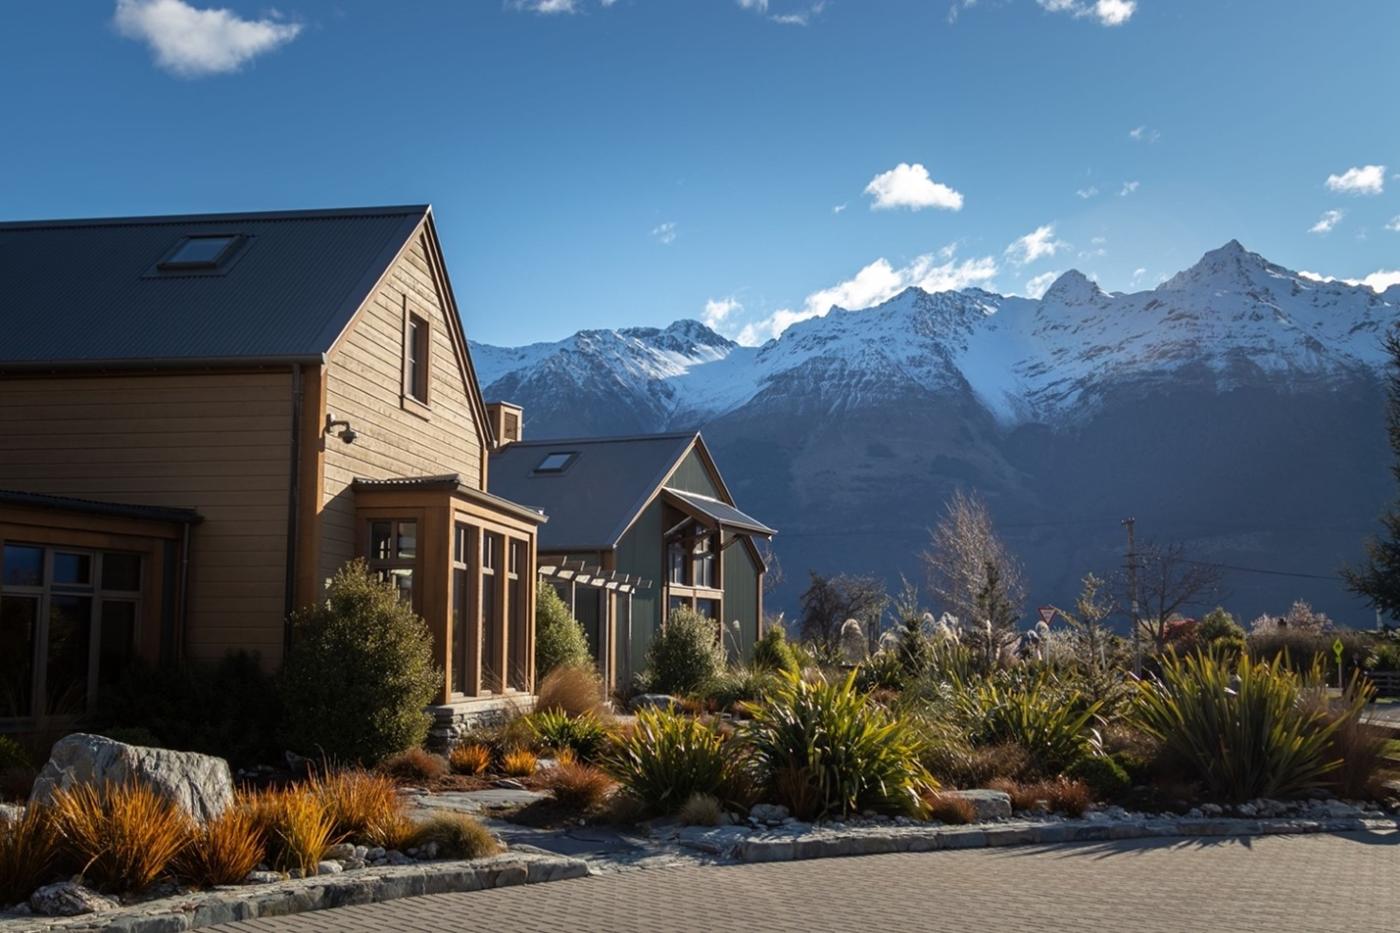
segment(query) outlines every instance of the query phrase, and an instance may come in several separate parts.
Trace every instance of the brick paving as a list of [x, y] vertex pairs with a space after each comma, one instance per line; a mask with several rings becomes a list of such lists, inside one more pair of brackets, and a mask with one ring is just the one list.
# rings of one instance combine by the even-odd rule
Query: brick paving
[[491, 931], [495, 933], [556, 933], [560, 930], [677, 933], [709, 931], [944, 931], [1154, 931], [1395, 933], [1400, 930], [1400, 832], [1285, 837], [1156, 839], [1077, 845], [902, 854], [763, 864], [640, 870], [545, 884], [459, 894], [438, 895], [216, 927], [224, 933], [393, 933], [397, 931]]

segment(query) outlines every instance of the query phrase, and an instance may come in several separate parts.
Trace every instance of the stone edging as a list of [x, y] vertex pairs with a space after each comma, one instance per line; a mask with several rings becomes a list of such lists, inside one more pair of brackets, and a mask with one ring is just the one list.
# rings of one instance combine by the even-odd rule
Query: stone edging
[[1013, 822], [964, 826], [897, 826], [836, 830], [811, 829], [796, 833], [768, 832], [747, 837], [736, 845], [733, 855], [743, 862], [771, 862], [844, 856], [1024, 845], [1041, 845], [1149, 838], [1180, 838], [1400, 830], [1400, 818], [1285, 819], [1181, 818], [1116, 821], [1069, 820], [1051, 823]]
[[376, 868], [268, 884], [231, 887], [151, 901], [100, 913], [64, 918], [0, 917], [0, 933], [25, 933], [50, 930], [77, 931], [109, 930], [124, 933], [176, 933], [216, 924], [276, 916], [432, 894], [472, 891], [587, 876], [587, 863], [570, 857], [529, 853], [510, 853], [486, 859]]

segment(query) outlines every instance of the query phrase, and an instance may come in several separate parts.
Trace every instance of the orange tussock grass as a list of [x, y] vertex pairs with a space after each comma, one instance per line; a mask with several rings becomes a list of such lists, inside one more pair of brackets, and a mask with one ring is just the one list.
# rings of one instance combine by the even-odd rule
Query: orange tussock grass
[[185, 812], [144, 783], [131, 781], [98, 785], [77, 784], [53, 793], [52, 813], [62, 850], [76, 861], [85, 879], [106, 891], [141, 892], [164, 873], [174, 858], [188, 845], [194, 825]]
[[540, 711], [560, 710], [572, 717], [592, 713], [601, 717], [607, 713], [606, 697], [601, 681], [595, 672], [586, 667], [570, 666], [562, 666], [552, 669], [538, 684], [535, 709]]
[[484, 773], [490, 767], [492, 755], [490, 748], [483, 744], [477, 743], [471, 743], [454, 747], [449, 754], [449, 762], [453, 771], [458, 774], [477, 775]]
[[1043, 803], [1049, 810], [1076, 817], [1082, 815], [1092, 802], [1092, 794], [1085, 783], [1060, 777], [1055, 779], [1032, 782], [1019, 782], [1007, 779], [994, 780], [988, 784], [988, 788], [1008, 793], [1014, 810], [1034, 810]]
[[193, 830], [188, 844], [174, 860], [175, 873], [181, 878], [203, 887], [240, 884], [263, 858], [265, 847], [264, 834], [253, 813], [245, 807], [235, 804], [213, 819]]
[[448, 774], [449, 766], [446, 759], [421, 747], [414, 747], [385, 759], [379, 766], [380, 771], [394, 778], [405, 781], [427, 782]]
[[950, 794], [933, 793], [925, 799], [925, 811], [928, 819], [954, 825], [964, 825], [976, 821], [976, 809], [972, 801]]
[[581, 811], [589, 811], [604, 802], [617, 783], [598, 767], [570, 760], [562, 761], [549, 771], [544, 780], [556, 801], [562, 806]]
[[502, 757], [501, 762], [504, 774], [514, 777], [524, 777], [533, 774], [538, 762], [537, 756], [531, 751], [524, 749], [514, 749], [506, 752]]
[[331, 821], [333, 837], [360, 844], [394, 848], [404, 835], [407, 818], [404, 804], [393, 778], [359, 769], [346, 769], [315, 778], [309, 788], [325, 809]]
[[53, 821], [47, 809], [33, 804], [18, 818], [0, 817], [0, 904], [10, 904], [27, 899], [31, 892], [48, 880], [56, 864], [58, 842]]
[[281, 789], [268, 789], [248, 795], [246, 806], [265, 837], [267, 859], [277, 870], [298, 870], [305, 875], [313, 875], [327, 848], [336, 841], [331, 816], [318, 798], [308, 788], [295, 786]]

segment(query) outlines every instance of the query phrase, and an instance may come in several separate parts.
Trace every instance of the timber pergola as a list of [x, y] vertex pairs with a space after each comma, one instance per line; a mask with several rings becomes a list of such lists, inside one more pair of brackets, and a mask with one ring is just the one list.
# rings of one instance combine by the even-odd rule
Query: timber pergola
[[[610, 570], [583, 560], [564, 560], [542, 564], [537, 568], [540, 578], [567, 590], [567, 601], [571, 615], [577, 618], [578, 588], [593, 590], [591, 597], [597, 600], [599, 624], [598, 660], [604, 683], [615, 686], [617, 645], [617, 615], [625, 615], [624, 630], [620, 644], [625, 647], [631, 645], [632, 597], [636, 592], [651, 589], [652, 581]], [[625, 601], [607, 598], [610, 593], [625, 597]]]

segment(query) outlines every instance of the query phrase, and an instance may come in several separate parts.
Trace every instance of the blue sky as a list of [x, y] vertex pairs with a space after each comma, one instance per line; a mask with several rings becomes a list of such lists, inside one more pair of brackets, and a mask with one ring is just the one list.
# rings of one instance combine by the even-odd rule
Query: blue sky
[[1353, 279], [1400, 268], [1400, 77], [1391, 49], [1400, 33], [1400, 3], [1384, 0], [551, 0], [327, 3], [279, 0], [277, 9], [241, 0], [14, 0], [0, 35], [0, 71], [8, 88], [0, 149], [0, 215], [7, 219], [433, 202], [467, 331], [474, 340], [507, 344], [562, 337], [576, 330], [708, 317], [722, 332], [754, 342], [833, 301], [861, 306], [910, 283], [1033, 292], [1059, 271], [1077, 267], [1111, 289], [1148, 287], [1231, 238], [1293, 268]]

